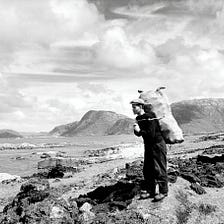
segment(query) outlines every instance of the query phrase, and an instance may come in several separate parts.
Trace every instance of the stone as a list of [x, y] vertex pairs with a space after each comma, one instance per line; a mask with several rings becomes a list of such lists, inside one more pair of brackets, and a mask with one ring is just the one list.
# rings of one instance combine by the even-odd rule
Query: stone
[[191, 183], [190, 188], [196, 192], [197, 194], [202, 195], [200, 194], [205, 194], [206, 192], [204, 188], [200, 185], [197, 183]]
[[61, 207], [57, 206], [53, 206], [50, 214], [50, 218], [52, 219], [56, 219], [63, 218], [64, 214], [64, 211]]
[[92, 205], [87, 202], [85, 202], [80, 208], [79, 210], [82, 212], [88, 212], [92, 209]]
[[94, 213], [89, 211], [90, 212], [85, 212], [80, 215], [79, 218], [79, 223], [82, 224], [91, 224], [95, 217], [95, 214]]
[[220, 162], [224, 162], [224, 154], [211, 154], [213, 155], [207, 154], [208, 155], [204, 154], [202, 155], [198, 155], [197, 160], [198, 162], [207, 163], [213, 163]]
[[20, 191], [13, 200], [11, 204], [10, 202], [3, 210], [1, 224], [16, 223], [33, 223], [60, 224], [64, 223], [69, 224], [73, 224], [78, 222], [78, 211], [76, 203], [69, 204], [71, 203], [65, 201], [63, 198], [59, 198], [59, 194], [51, 188], [50, 190], [49, 182], [44, 179], [35, 179], [33, 178], [26, 183], [22, 185]]

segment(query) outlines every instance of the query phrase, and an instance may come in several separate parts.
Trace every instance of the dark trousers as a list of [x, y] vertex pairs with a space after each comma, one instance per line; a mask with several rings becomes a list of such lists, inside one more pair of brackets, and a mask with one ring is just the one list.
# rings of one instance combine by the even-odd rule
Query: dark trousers
[[168, 193], [168, 188], [167, 167], [167, 150], [166, 145], [164, 141], [162, 141], [162, 142], [149, 145], [145, 145], [143, 173], [145, 181], [145, 189], [149, 191], [150, 193], [154, 194], [156, 189], [156, 184], [158, 184], [160, 193], [164, 194]]

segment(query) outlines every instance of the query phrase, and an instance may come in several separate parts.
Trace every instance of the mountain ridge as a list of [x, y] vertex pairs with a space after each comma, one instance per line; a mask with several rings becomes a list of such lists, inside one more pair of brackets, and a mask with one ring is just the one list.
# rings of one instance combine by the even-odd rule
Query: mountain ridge
[[[172, 113], [185, 134], [211, 133], [212, 132], [222, 132], [224, 129], [224, 98], [206, 98], [200, 99], [185, 100], [177, 102], [171, 104]], [[62, 136], [69, 136], [98, 135], [105, 135], [128, 134], [133, 134], [133, 127], [134, 119], [121, 114], [118, 114], [112, 111], [97, 110], [90, 110], [78, 121], [65, 125], [58, 126], [53, 129], [50, 133], [56, 128], [58, 128], [57, 133]]]
[[23, 137], [19, 132], [9, 129], [0, 129], [0, 138], [23, 138]]
[[[96, 110], [91, 110], [86, 113], [83, 116], [80, 121], [73, 122], [66, 125], [56, 126], [53, 130], [48, 133], [51, 134], [69, 137], [76, 136], [80, 136], [87, 135], [91, 136], [98, 135], [107, 135], [108, 130], [119, 120], [128, 118], [127, 116], [120, 114], [118, 114], [112, 111]], [[70, 124], [75, 124], [76, 125], [72, 125]], [[54, 132], [52, 131], [55, 130]]]
[[186, 134], [187, 133], [192, 134], [196, 133], [211, 132], [219, 132], [224, 130], [224, 98], [203, 98], [205, 99], [200, 99], [186, 100], [179, 102], [171, 104], [173, 114], [179, 124]]

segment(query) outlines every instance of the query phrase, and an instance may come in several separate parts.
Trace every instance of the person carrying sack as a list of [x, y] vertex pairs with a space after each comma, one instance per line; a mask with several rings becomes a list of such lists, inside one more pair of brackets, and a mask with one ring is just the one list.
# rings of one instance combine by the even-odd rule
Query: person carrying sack
[[[136, 122], [134, 125], [134, 134], [139, 137], [142, 136], [144, 143], [144, 159], [143, 172], [145, 187], [145, 191], [143, 191], [140, 197], [141, 199], [150, 198], [154, 198], [154, 202], [160, 201], [165, 198], [168, 194], [168, 188], [167, 165], [167, 148], [161, 132], [160, 127], [158, 120], [155, 115], [152, 111], [147, 111], [147, 113], [144, 112], [144, 101], [141, 99], [136, 99], [129, 102], [131, 103], [133, 112], [136, 116]], [[159, 192], [160, 193], [156, 194], [156, 187], [157, 183], [159, 187]]]

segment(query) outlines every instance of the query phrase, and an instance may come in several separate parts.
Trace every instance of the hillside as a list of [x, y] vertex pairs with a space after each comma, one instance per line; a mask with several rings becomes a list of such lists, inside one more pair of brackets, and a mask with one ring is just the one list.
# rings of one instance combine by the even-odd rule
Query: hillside
[[19, 133], [15, 131], [7, 129], [4, 129], [0, 130], [0, 138], [22, 138], [23, 136]]
[[[182, 101], [171, 104], [172, 112], [178, 123], [181, 127], [185, 134], [208, 133], [215, 132], [222, 132], [224, 129], [224, 99], [215, 99], [210, 98], [208, 99], [198, 99]], [[91, 110], [85, 114], [79, 122], [75, 122], [68, 124], [55, 127], [49, 134], [63, 136], [104, 135], [129, 134], [133, 134], [133, 119], [127, 117], [123, 115], [110, 111], [97, 111]]]
[[106, 134], [110, 135], [121, 134], [133, 134], [133, 126], [134, 120], [130, 118], [124, 118], [126, 119], [121, 119], [116, 122], [111, 128], [107, 130]]
[[171, 105], [173, 114], [179, 124], [185, 133], [201, 133], [218, 132], [222, 132], [224, 129], [224, 99], [220, 98], [214, 99], [216, 98], [209, 98], [207, 99], [197, 99], [178, 102]]
[[51, 135], [59, 136], [61, 135], [66, 132], [67, 132], [72, 129], [73, 129], [77, 126], [78, 122], [79, 121], [77, 121], [63, 125], [56, 126], [56, 127], [48, 133]]
[[79, 122], [75, 122], [70, 124], [58, 126], [48, 133], [53, 134], [57, 133], [58, 135], [65, 136], [83, 136], [85, 135], [90, 136], [99, 135], [97, 136], [103, 135], [107, 135], [107, 132], [118, 120], [122, 119], [126, 119], [127, 117], [123, 115], [121, 115], [111, 111], [97, 111], [93, 110], [89, 111], [83, 116]]

